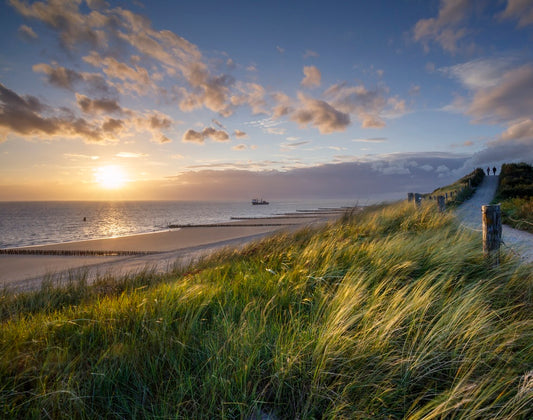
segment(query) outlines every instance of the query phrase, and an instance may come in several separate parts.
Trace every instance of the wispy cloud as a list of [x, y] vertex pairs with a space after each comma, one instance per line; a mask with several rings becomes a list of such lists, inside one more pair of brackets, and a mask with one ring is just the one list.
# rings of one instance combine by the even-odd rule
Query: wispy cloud
[[26, 25], [21, 25], [18, 30], [19, 36], [20, 36], [24, 39], [30, 41], [34, 40], [38, 38], [38, 36], [32, 28]]
[[414, 40], [422, 43], [428, 52], [430, 42], [435, 42], [440, 45], [443, 49], [451, 53], [457, 52], [458, 48], [458, 42], [466, 36], [468, 31], [465, 25], [465, 21], [467, 17], [472, 11], [474, 2], [470, 0], [441, 0], [438, 14], [436, 18], [428, 18], [419, 20], [416, 24], [413, 30], [413, 36]]
[[243, 131], [236, 129], [234, 132], [235, 137], [238, 139], [245, 139], [249, 137], [247, 133]]
[[497, 15], [497, 17], [503, 20], [507, 19], [518, 20], [518, 27], [522, 28], [523, 27], [533, 24], [533, 2], [526, 0], [507, 0], [506, 9]]
[[379, 143], [386, 142], [388, 139], [385, 137], [374, 137], [370, 138], [361, 138], [353, 139], [352, 141], [356, 142], [375, 143]]
[[148, 154], [144, 153], [126, 152], [120, 152], [116, 154], [116, 157], [125, 158], [138, 158], [150, 156]]
[[309, 58], [311, 57], [315, 58], [319, 57], [319, 54], [315, 51], [307, 49], [304, 53], [303, 56], [304, 60], [305, 58]]

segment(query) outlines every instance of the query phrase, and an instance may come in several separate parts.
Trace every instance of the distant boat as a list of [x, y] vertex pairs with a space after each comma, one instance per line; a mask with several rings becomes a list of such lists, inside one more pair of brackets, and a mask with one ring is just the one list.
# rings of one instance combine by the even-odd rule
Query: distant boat
[[267, 205], [270, 203], [262, 199], [256, 198], [255, 197], [252, 201], [252, 205]]

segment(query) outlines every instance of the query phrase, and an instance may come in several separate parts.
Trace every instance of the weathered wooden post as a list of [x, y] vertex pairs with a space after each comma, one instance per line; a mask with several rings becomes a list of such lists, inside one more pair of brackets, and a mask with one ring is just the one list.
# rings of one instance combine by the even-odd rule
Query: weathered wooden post
[[422, 196], [421, 194], [417, 193], [414, 194], [415, 205], [418, 207], [420, 207], [421, 206]]
[[482, 220], [483, 242], [483, 250], [485, 258], [489, 261], [490, 264], [495, 266], [499, 265], [499, 251], [502, 234], [501, 209], [499, 204], [495, 205], [482, 205]]
[[410, 192], [408, 193], [407, 194], [407, 198], [408, 202], [410, 202], [414, 200], [414, 193]]
[[444, 196], [440, 195], [437, 197], [438, 208], [440, 212], [444, 212], [446, 208], [445, 201], [445, 200]]

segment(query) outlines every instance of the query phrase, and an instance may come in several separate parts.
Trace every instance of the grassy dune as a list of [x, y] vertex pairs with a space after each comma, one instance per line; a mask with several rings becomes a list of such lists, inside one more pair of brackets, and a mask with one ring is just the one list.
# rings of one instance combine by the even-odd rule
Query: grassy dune
[[494, 202], [501, 202], [503, 222], [517, 229], [528, 231], [533, 233], [533, 167], [526, 163], [512, 163], [502, 165], [498, 188]]
[[273, 237], [239, 252], [222, 252], [183, 272], [158, 277], [148, 272], [126, 279], [102, 279], [94, 286], [87, 286], [82, 279], [61, 290], [48, 285], [42, 291], [23, 295], [4, 294], [1, 298], [0, 361], [0, 417], [81, 418], [262, 418], [393, 418], [530, 418], [533, 414], [533, 267], [521, 265], [507, 256], [497, 269], [483, 264], [479, 233], [460, 230], [452, 214], [439, 215], [429, 203], [417, 212], [412, 205], [398, 204], [373, 208], [320, 229]]

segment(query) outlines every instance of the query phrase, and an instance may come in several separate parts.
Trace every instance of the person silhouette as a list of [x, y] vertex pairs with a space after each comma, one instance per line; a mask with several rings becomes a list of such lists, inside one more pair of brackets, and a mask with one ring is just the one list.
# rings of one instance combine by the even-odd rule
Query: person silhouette
[[493, 170], [493, 175], [497, 174], [496, 173], [496, 167], [493, 167], [492, 172]]
[[490, 167], [487, 167], [487, 175], [490, 176]]

